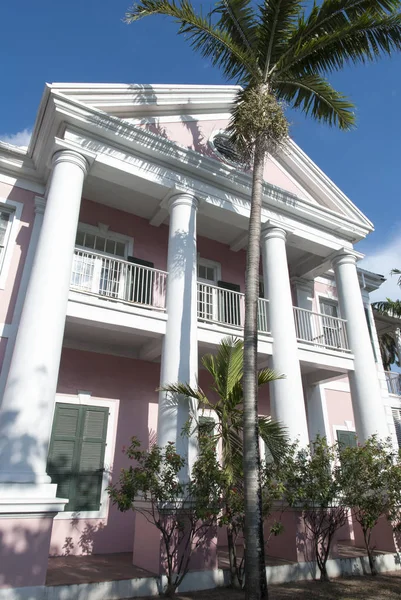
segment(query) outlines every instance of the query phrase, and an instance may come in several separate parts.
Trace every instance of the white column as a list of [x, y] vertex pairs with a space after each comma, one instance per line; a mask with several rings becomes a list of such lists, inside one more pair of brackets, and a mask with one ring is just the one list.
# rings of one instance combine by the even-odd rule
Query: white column
[[293, 312], [293, 307], [286, 252], [286, 232], [278, 227], [269, 227], [262, 230], [262, 248], [264, 283], [267, 297], [269, 301], [269, 324], [273, 339], [273, 353], [271, 361], [272, 368], [278, 373], [285, 375], [285, 379], [275, 381], [270, 385], [271, 397], [271, 410], [272, 416], [286, 426], [292, 440], [299, 439], [300, 446], [306, 446], [309, 442], [305, 407]]
[[[161, 385], [180, 382], [189, 383], [194, 387], [197, 383], [198, 359], [197, 332], [197, 263], [196, 240], [196, 220], [198, 201], [190, 192], [175, 195], [171, 197], [168, 204], [170, 215], [168, 251], [168, 275], [166, 305], [167, 309], [167, 323], [161, 359]], [[184, 399], [178, 399], [178, 404], [168, 394], [161, 392], [159, 396], [158, 427], [158, 444], [163, 447], [169, 442], [175, 442], [178, 453], [188, 459], [188, 464], [191, 465], [196, 452], [196, 444], [194, 439], [183, 437], [181, 433], [191, 414], [197, 408]]]
[[317, 436], [324, 437], [331, 443], [331, 434], [329, 427], [325, 395], [325, 391], [321, 383], [315, 385], [307, 386], [305, 391], [306, 395], [308, 428], [309, 432], [309, 438], [312, 443], [315, 440]]
[[84, 178], [88, 167], [85, 158], [75, 152], [67, 150], [56, 153], [53, 158], [51, 178], [47, 196], [46, 208], [23, 307], [0, 411], [0, 482], [47, 484], [50, 480], [46, 473], [46, 463], [61, 352], [74, 247]]
[[347, 320], [347, 332], [350, 348], [354, 355], [354, 371], [349, 371], [350, 388], [357, 435], [361, 442], [365, 441], [369, 436], [376, 434], [383, 439], [389, 435], [384, 409], [382, 402], [377, 370], [368, 329], [356, 267], [356, 255], [351, 251], [345, 250], [333, 258], [332, 262], [335, 273], [341, 317]]

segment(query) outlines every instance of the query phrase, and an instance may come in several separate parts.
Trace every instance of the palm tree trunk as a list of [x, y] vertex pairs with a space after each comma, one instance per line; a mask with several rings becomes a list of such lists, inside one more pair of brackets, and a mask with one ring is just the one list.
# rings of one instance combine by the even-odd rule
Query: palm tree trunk
[[245, 300], [244, 351], [243, 385], [244, 391], [243, 457], [244, 469], [245, 505], [245, 578], [246, 600], [266, 600], [268, 596], [264, 552], [261, 485], [260, 484], [260, 466], [257, 389], [257, 312], [259, 293], [259, 279], [261, 216], [263, 181], [263, 174], [266, 154], [263, 139], [256, 141], [255, 148], [253, 170], [253, 180], [246, 271]]

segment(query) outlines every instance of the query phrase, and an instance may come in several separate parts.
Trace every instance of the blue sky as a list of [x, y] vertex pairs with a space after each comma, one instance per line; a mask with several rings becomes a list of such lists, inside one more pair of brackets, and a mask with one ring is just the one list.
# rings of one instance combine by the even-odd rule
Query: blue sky
[[[224, 83], [220, 73], [191, 51], [184, 39], [177, 36], [175, 25], [161, 18], [152, 18], [127, 26], [122, 20], [131, 0], [70, 0], [67, 4], [51, 0], [20, 0], [19, 2], [3, 1], [0, 8], [1, 35], [0, 44], [2, 87], [0, 98], [0, 138], [23, 144], [33, 124], [45, 82], [189, 83], [204, 84]], [[357, 106], [358, 128], [350, 133], [339, 132], [305, 119], [300, 113], [289, 113], [292, 137], [374, 223], [377, 231], [358, 246], [359, 251], [368, 254], [363, 266], [386, 275], [392, 267], [401, 267], [401, 238], [399, 234], [401, 218], [400, 191], [400, 159], [399, 142], [401, 135], [400, 101], [401, 97], [401, 56], [395, 56], [375, 64], [349, 69], [331, 78], [332, 83], [353, 99]], [[379, 294], [394, 296], [399, 292], [393, 278]]]

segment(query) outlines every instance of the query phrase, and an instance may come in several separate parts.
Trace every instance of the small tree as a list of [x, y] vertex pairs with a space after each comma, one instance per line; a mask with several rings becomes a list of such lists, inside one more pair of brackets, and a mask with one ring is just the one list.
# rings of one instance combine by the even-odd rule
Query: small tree
[[301, 450], [296, 450], [296, 446], [292, 448], [285, 463], [286, 474], [285, 479], [285, 496], [290, 506], [301, 508], [307, 539], [311, 541], [315, 558], [320, 571], [320, 579], [328, 582], [327, 564], [334, 536], [337, 530], [345, 524], [348, 512], [342, 501], [340, 483], [337, 477], [337, 471], [333, 468], [337, 455], [337, 446], [328, 446], [326, 438], [318, 436], [311, 446]]
[[179, 473], [185, 464], [185, 460], [177, 453], [174, 444], [170, 442], [164, 449], [155, 445], [149, 450], [141, 449], [139, 440], [133, 436], [131, 444], [126, 451], [128, 458], [136, 462], [135, 466], [131, 466], [127, 469], [122, 469], [118, 483], [110, 487], [108, 491], [113, 502], [122, 511], [134, 510], [142, 515], [159, 530], [161, 535], [163, 562], [167, 579], [166, 596], [173, 596], [189, 570], [191, 557], [194, 551], [201, 547], [205, 548], [210, 544], [209, 537], [210, 527], [216, 525], [221, 506], [221, 472], [214, 452], [211, 448], [205, 447], [193, 467], [190, 480], [186, 483], [182, 483], [179, 478]]
[[382, 515], [389, 515], [395, 498], [392, 494], [391, 474], [394, 466], [394, 454], [390, 440], [383, 442], [378, 440], [376, 436], [372, 436], [363, 445], [339, 449], [339, 463], [337, 467], [337, 477], [340, 483], [344, 496], [345, 503], [352, 508], [354, 517], [361, 527], [367, 552], [372, 576], [377, 574], [374, 559], [374, 549], [371, 542], [372, 531]]

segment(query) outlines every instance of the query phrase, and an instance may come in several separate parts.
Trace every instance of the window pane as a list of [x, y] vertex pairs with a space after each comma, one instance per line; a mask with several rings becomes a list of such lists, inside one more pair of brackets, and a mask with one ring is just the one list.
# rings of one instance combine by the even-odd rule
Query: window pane
[[125, 255], [125, 244], [121, 242], [117, 242], [116, 244], [115, 255], [118, 256], [124, 257]]
[[206, 279], [206, 268], [202, 265], [198, 265], [198, 277], [202, 279]]
[[6, 233], [8, 224], [10, 219], [10, 213], [6, 212], [1, 212], [0, 215], [0, 246], [4, 246]]
[[334, 303], [325, 301], [321, 301], [320, 304], [322, 314], [326, 315], [327, 316], [336, 317], [338, 316], [337, 305]]
[[208, 267], [207, 270], [207, 279], [214, 282], [215, 280], [215, 271], [213, 267]]
[[96, 250], [99, 251], [104, 252], [105, 248], [105, 242], [106, 242], [105, 238], [100, 236], [96, 236], [95, 247]]
[[84, 246], [84, 239], [85, 235], [84, 232], [78, 230], [77, 232], [76, 239], [76, 245], [80, 246]]
[[107, 239], [106, 242], [106, 253], [114, 255], [115, 253], [115, 243], [113, 240]]
[[86, 233], [85, 238], [85, 242], [84, 244], [86, 248], [94, 249], [95, 243], [95, 236], [92, 234]]

